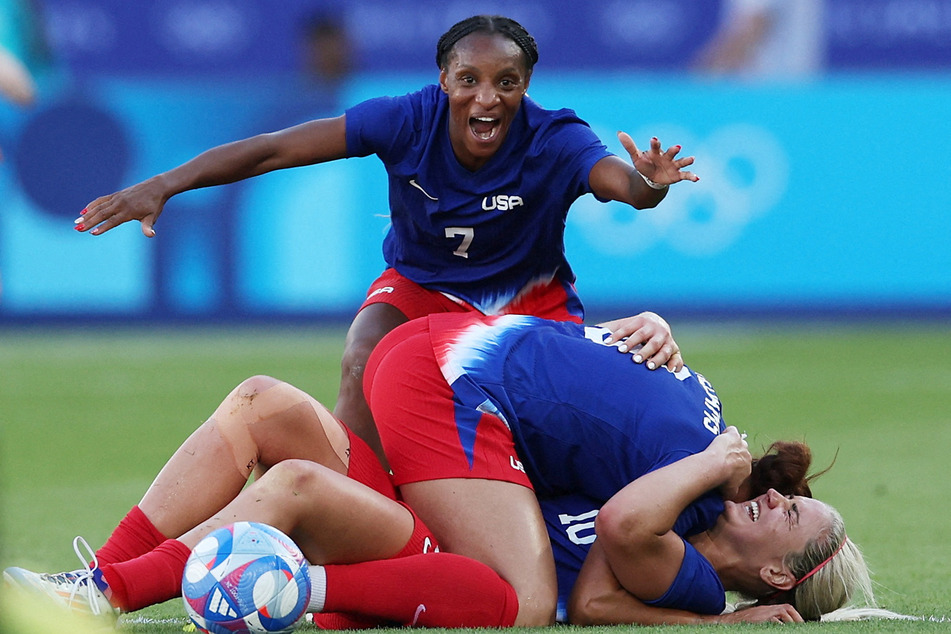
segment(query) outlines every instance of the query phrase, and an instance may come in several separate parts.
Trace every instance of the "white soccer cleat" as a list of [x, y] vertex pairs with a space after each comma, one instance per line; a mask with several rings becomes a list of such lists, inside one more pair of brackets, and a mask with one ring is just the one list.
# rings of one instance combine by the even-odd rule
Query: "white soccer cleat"
[[[10, 586], [38, 596], [49, 598], [59, 605], [77, 613], [105, 616], [115, 619], [118, 615], [118, 611], [110, 602], [94, 581], [93, 574], [98, 567], [98, 563], [92, 550], [83, 538], [77, 537], [73, 541], [74, 550], [82, 562], [84, 568], [74, 571], [51, 574], [37, 573], [18, 567], [7, 568], [3, 573], [4, 582]], [[80, 544], [93, 556], [91, 568], [80, 552]]]

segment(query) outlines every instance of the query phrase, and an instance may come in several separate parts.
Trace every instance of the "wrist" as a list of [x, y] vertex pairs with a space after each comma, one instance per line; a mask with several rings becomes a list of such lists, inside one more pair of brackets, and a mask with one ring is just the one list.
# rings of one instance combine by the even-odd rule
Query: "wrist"
[[649, 187], [655, 190], [663, 190], [668, 188], [670, 184], [659, 184], [653, 181], [645, 175], [638, 170], [634, 169], [637, 173], [644, 181]]

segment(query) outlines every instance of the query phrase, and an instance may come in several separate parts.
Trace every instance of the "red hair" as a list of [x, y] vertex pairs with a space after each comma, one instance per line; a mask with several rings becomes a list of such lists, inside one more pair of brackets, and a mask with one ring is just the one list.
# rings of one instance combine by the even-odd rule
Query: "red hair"
[[751, 491], [750, 498], [758, 496], [772, 488], [784, 495], [792, 495], [812, 497], [810, 482], [828, 471], [834, 462], [818, 473], [809, 475], [809, 471], [812, 461], [811, 449], [804, 443], [796, 441], [778, 441], [771, 444], [761, 457], [753, 459], [750, 480]]

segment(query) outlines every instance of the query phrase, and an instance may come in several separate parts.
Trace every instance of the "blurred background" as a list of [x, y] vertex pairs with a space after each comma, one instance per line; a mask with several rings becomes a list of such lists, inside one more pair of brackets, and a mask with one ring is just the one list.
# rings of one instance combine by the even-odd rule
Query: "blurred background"
[[539, 42], [540, 55], [529, 94], [546, 108], [572, 107], [617, 154], [616, 130], [628, 131], [643, 148], [652, 134], [694, 156], [701, 182], [677, 184], [659, 208], [638, 213], [585, 196], [569, 214], [566, 245], [590, 316], [652, 308], [673, 318], [683, 315], [951, 316], [951, 166], [951, 0], [545, 0], [447, 2], [442, 0], [170, 0], [152, 3], [123, 0], [0, 0], [0, 325], [74, 321], [159, 322], [348, 321], [381, 268], [387, 208], [385, 172], [375, 157], [274, 173], [242, 183], [179, 195], [169, 203], [151, 241], [132, 223], [97, 238], [73, 232], [72, 221], [89, 201], [175, 166], [211, 146], [335, 113], [367, 97], [404, 93], [436, 81], [435, 42], [455, 22], [476, 13], [503, 13], [521, 21]]

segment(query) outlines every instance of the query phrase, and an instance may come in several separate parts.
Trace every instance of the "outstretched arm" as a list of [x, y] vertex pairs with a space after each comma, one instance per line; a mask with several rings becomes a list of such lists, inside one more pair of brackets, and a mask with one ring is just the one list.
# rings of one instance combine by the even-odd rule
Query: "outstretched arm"
[[235, 182], [275, 170], [312, 164], [343, 158], [346, 154], [345, 116], [316, 120], [275, 132], [256, 136], [212, 148], [176, 168], [112, 194], [98, 198], [90, 203], [75, 221], [77, 231], [99, 235], [123, 223], [134, 220], [140, 220], [143, 234], [148, 237], [155, 237], [154, 225], [163, 211], [164, 205], [172, 196], [189, 190]]
[[640, 151], [628, 133], [618, 132], [618, 138], [631, 157], [631, 164], [616, 156], [609, 156], [597, 162], [589, 174], [589, 182], [593, 192], [600, 198], [624, 202], [638, 209], [655, 207], [666, 195], [670, 185], [685, 180], [698, 181], [699, 177], [692, 172], [682, 170], [694, 163], [694, 157], [676, 158], [681, 149], [678, 144], [663, 151], [658, 137], [652, 137], [648, 151]]

